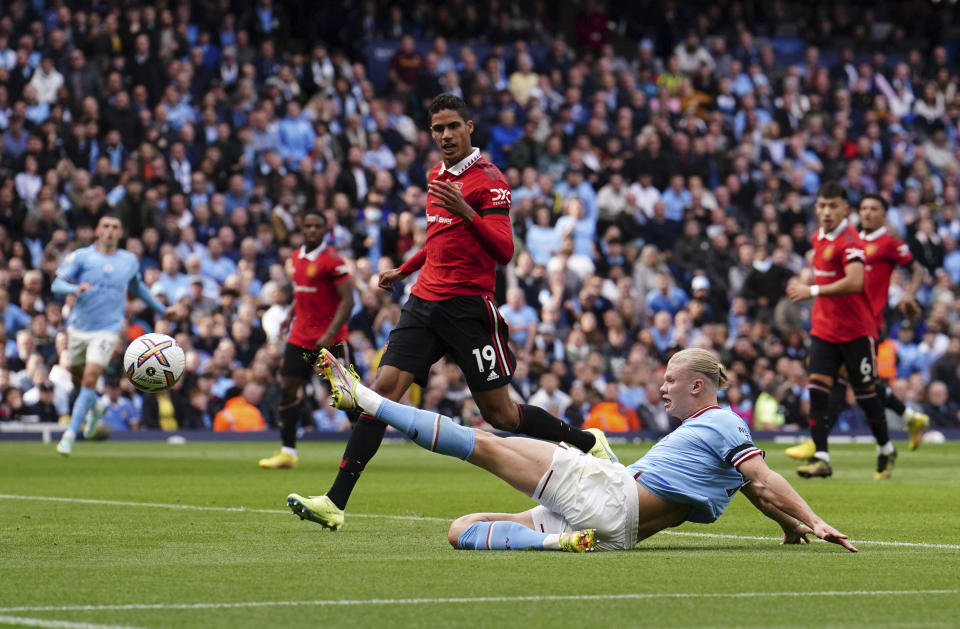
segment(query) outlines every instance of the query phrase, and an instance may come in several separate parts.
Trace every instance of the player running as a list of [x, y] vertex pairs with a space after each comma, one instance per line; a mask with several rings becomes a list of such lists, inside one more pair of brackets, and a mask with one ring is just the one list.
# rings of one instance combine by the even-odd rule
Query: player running
[[813, 237], [813, 267], [815, 284], [809, 287], [793, 277], [787, 285], [787, 294], [793, 303], [814, 297], [808, 388], [810, 399], [809, 423], [815, 451], [808, 463], [797, 468], [798, 475], [806, 478], [814, 476], [829, 477], [832, 473], [827, 442], [829, 431], [830, 392], [836, 380], [841, 365], [846, 365], [858, 404], [865, 412], [869, 426], [877, 442], [878, 458], [875, 477], [890, 476], [897, 453], [889, 437], [884, 408], [876, 389], [876, 325], [870, 302], [864, 290], [864, 248], [860, 237], [847, 220], [848, 206], [845, 188], [835, 181], [823, 183], [817, 194], [815, 213], [821, 229]]
[[[858, 212], [861, 230], [859, 234], [864, 244], [865, 264], [865, 290], [875, 319], [878, 340], [884, 336], [884, 310], [889, 298], [890, 277], [896, 267], [909, 267], [911, 275], [910, 287], [899, 305], [906, 316], [914, 316], [920, 309], [914, 298], [924, 278], [924, 269], [913, 257], [907, 245], [888, 232], [885, 224], [888, 204], [884, 198], [875, 194], [867, 194], [861, 199]], [[886, 407], [900, 415], [906, 423], [909, 435], [908, 447], [912, 452], [919, 446], [925, 429], [929, 423], [929, 418], [926, 414], [907, 407], [893, 392], [886, 383], [880, 381], [877, 391]], [[845, 396], [848, 380], [845, 368], [842, 368], [836, 385], [831, 394], [828, 434], [836, 421]], [[811, 439], [785, 450], [787, 455], [799, 459], [811, 458], [815, 452], [815, 445]], [[877, 478], [890, 478], [890, 469], [881, 473]]]
[[[138, 259], [134, 254], [117, 248], [122, 234], [122, 225], [119, 218], [112, 216], [102, 216], [95, 227], [95, 243], [68, 254], [58, 269], [51, 289], [55, 295], [76, 295], [76, 301], [67, 319], [68, 349], [73, 384], [81, 390], [73, 404], [70, 423], [56, 447], [57, 452], [66, 457], [71, 453], [77, 433], [98, 397], [95, 389], [97, 382], [111, 358], [124, 322], [125, 307], [128, 291], [139, 297], [152, 309], [162, 316], [169, 313], [182, 317], [182, 309], [178, 304], [166, 308], [154, 298], [140, 276]], [[85, 436], [92, 435], [103, 413], [91, 413], [83, 431]]]
[[293, 323], [285, 348], [281, 376], [281, 396], [278, 419], [281, 431], [282, 448], [270, 457], [258, 460], [259, 467], [267, 469], [294, 468], [298, 462], [296, 447], [297, 430], [302, 411], [302, 386], [313, 376], [312, 366], [321, 348], [328, 348], [335, 356], [350, 362], [347, 321], [354, 305], [352, 282], [347, 266], [335, 250], [324, 241], [328, 228], [326, 217], [319, 210], [307, 210], [302, 217], [301, 232], [305, 242], [291, 257], [287, 265], [294, 287], [294, 304], [280, 328], [284, 332]]
[[[646, 455], [628, 467], [585, 455], [566, 447], [526, 438], [504, 438], [456, 424], [450, 418], [385, 399], [360, 383], [354, 371], [338, 363], [329, 353], [322, 353], [319, 368], [331, 384], [333, 404], [342, 409], [361, 408], [390, 424], [426, 449], [461, 459], [487, 470], [540, 504], [522, 513], [475, 513], [456, 519], [449, 529], [448, 540], [455, 548], [467, 550], [557, 550], [587, 553], [595, 549], [626, 550], [661, 530], [686, 522], [711, 523], [722, 514], [738, 489], [783, 529], [782, 544], [801, 544], [810, 533], [857, 553], [846, 536], [819, 518], [785, 479], [765, 464], [762, 451], [754, 445], [745, 421], [717, 404], [717, 391], [728, 386], [725, 370], [711, 353], [702, 349], [687, 349], [676, 353], [669, 361], [660, 390], [668, 414], [684, 420], [680, 427], [652, 447]], [[300, 503], [293, 504], [294, 512], [304, 519], [312, 516]]]
[[[421, 270], [395, 329], [391, 331], [372, 389], [389, 400], [398, 401], [414, 381], [425, 386], [432, 364], [448, 353], [462, 370], [483, 418], [496, 428], [552, 441], [563, 441], [596, 456], [615, 459], [601, 431], [579, 431], [538, 407], [511, 402], [508, 391], [516, 360], [508, 344], [509, 331], [493, 300], [496, 263], [506, 264], [513, 258], [514, 246], [510, 220], [511, 190], [498, 168], [481, 156], [479, 149], [472, 148], [470, 137], [474, 126], [462, 99], [446, 93], [435, 97], [429, 108], [430, 132], [443, 158], [428, 175], [427, 216], [427, 238], [424, 247], [400, 267], [380, 274], [379, 287], [389, 291], [415, 271]], [[380, 445], [387, 424], [363, 413], [352, 430], [336, 477], [327, 495], [305, 498], [291, 493], [287, 504], [308, 514], [311, 520], [335, 531], [343, 525], [346, 504], [359, 476]]]

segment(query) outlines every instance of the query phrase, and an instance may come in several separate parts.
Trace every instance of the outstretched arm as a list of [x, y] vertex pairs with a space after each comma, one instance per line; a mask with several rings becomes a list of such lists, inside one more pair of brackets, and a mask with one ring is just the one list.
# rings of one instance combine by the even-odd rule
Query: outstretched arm
[[[739, 465], [739, 472], [751, 482], [743, 489], [746, 496], [764, 513], [779, 523], [784, 530], [784, 543], [798, 543], [794, 539], [802, 536], [809, 532], [826, 541], [838, 544], [852, 552], [858, 551], [848, 540], [847, 536], [832, 527], [816, 514], [803, 499], [781, 475], [770, 469], [761, 456], [753, 456]], [[790, 523], [788, 518], [793, 518], [796, 522]]]
[[142, 279], [136, 278], [132, 282], [133, 293], [139, 297], [153, 310], [163, 316], [168, 309], [154, 297], [147, 286]]

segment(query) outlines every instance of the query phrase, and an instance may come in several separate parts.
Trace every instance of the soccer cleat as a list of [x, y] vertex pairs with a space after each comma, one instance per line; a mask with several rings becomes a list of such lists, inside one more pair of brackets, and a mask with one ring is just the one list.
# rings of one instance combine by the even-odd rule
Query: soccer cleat
[[897, 458], [897, 451], [895, 450], [889, 455], [880, 454], [877, 458], [877, 470], [875, 471], [873, 476], [875, 480], [883, 480], [891, 478], [893, 469]]
[[812, 458], [806, 464], [797, 468], [798, 475], [804, 478], [819, 477], [826, 478], [832, 476], [832, 468], [829, 463], [820, 459]]
[[322, 377], [328, 381], [331, 387], [331, 405], [344, 411], [361, 410], [357, 399], [356, 388], [360, 381], [359, 377], [353, 367], [344, 367], [327, 349], [321, 349], [315, 366], [320, 369]]
[[270, 469], [293, 468], [297, 467], [298, 461], [298, 457], [289, 455], [281, 451], [278, 451], [274, 454], [267, 458], [260, 459], [258, 462], [259, 467], [266, 469]]
[[596, 547], [596, 529], [586, 529], [577, 531], [562, 533], [560, 534], [558, 544], [561, 551], [581, 553], [593, 552]]
[[63, 456], [70, 456], [76, 437], [73, 431], [67, 430], [62, 436], [56, 447], [56, 451]]
[[85, 439], [90, 439], [94, 434], [107, 409], [102, 403], [98, 400], [90, 410], [88, 411], [86, 421], [82, 432]]
[[301, 520], [306, 519], [319, 524], [325, 528], [336, 531], [340, 530], [344, 522], [344, 511], [338, 508], [326, 495], [309, 497], [305, 498], [295, 493], [287, 496], [287, 504], [295, 515], [299, 516]]
[[595, 445], [589, 450], [588, 454], [597, 458], [608, 460], [613, 463], [617, 463], [620, 461], [613, 451], [603, 431], [597, 428], [589, 428], [584, 430], [594, 435], [596, 439]]
[[816, 451], [815, 445], [812, 439], [808, 439], [801, 443], [790, 447], [785, 450], [785, 454], [789, 457], [800, 460], [813, 458]]
[[908, 447], [910, 451], [916, 450], [922, 441], [923, 435], [926, 429], [929, 425], [929, 415], [918, 411], [913, 411], [907, 421], [907, 427], [909, 436]]

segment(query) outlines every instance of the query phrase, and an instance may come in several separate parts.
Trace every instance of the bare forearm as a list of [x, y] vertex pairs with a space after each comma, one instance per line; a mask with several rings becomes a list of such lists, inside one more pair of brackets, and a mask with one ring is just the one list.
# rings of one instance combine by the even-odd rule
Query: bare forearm
[[805, 501], [781, 475], [771, 470], [761, 483], [756, 484], [756, 493], [761, 501], [787, 516], [795, 518], [812, 527], [822, 521]]
[[741, 492], [749, 499], [754, 506], [766, 516], [778, 523], [782, 528], [786, 528], [794, 526], [798, 519], [789, 515], [775, 506], [775, 505], [762, 499], [755, 490], [751, 482], [741, 488]]

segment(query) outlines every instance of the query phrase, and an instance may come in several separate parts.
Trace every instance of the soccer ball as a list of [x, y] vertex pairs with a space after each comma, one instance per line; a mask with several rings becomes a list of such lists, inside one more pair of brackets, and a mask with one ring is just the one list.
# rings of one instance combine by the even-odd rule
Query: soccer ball
[[183, 374], [185, 365], [185, 357], [183, 349], [169, 336], [157, 333], [151, 333], [140, 336], [129, 344], [124, 355], [123, 366], [126, 377], [138, 390], [149, 393], [160, 393], [171, 389], [179, 380]]

